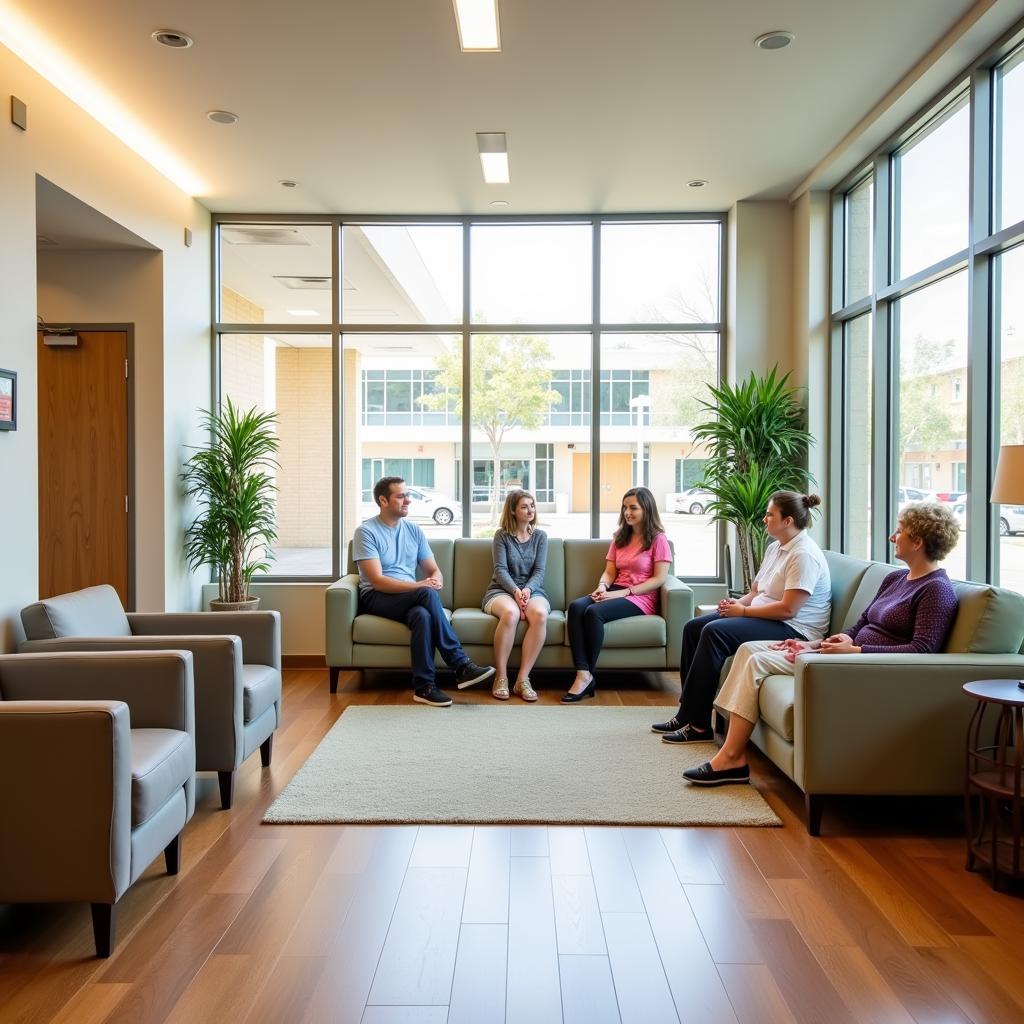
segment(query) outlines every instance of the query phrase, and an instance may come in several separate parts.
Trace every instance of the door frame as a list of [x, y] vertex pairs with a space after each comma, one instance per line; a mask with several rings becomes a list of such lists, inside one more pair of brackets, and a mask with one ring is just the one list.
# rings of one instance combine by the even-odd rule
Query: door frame
[[38, 330], [45, 334], [47, 329], [66, 330], [77, 332], [126, 332], [127, 386], [126, 390], [127, 434], [127, 479], [128, 502], [127, 525], [128, 606], [125, 611], [136, 611], [136, 508], [135, 433], [135, 360], [134, 355], [135, 327], [134, 323], [47, 322], [38, 326]]

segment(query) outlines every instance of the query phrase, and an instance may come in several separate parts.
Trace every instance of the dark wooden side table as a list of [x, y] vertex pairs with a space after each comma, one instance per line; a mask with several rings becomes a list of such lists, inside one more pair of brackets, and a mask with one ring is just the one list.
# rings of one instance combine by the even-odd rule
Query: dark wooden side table
[[[993, 889], [1003, 877], [1022, 879], [1022, 774], [1024, 770], [1024, 691], [1012, 680], [975, 680], [964, 685], [964, 692], [978, 702], [968, 728], [965, 797], [967, 844], [967, 870], [974, 870], [978, 862], [990, 870]], [[986, 716], [990, 708], [997, 713], [993, 716]]]

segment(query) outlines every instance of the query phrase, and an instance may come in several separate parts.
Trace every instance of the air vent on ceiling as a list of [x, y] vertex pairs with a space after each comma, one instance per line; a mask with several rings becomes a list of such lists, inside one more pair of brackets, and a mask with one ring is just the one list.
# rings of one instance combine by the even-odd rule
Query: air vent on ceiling
[[275, 245], [308, 246], [312, 244], [309, 239], [299, 228], [276, 226], [222, 226], [221, 231], [222, 240], [233, 245]]
[[287, 288], [294, 290], [331, 290], [331, 277], [274, 275], [274, 279]]

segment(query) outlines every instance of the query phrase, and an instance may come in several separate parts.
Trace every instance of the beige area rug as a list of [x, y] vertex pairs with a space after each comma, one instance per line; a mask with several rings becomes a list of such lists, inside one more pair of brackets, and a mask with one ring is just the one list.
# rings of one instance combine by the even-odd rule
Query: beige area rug
[[681, 771], [705, 762], [714, 752], [713, 744], [666, 745], [650, 729], [651, 722], [672, 717], [675, 707], [551, 707], [456, 705], [450, 708], [351, 706], [342, 715], [263, 818], [266, 823], [462, 823], [770, 826], [782, 824], [753, 786], [693, 787], [681, 780]]

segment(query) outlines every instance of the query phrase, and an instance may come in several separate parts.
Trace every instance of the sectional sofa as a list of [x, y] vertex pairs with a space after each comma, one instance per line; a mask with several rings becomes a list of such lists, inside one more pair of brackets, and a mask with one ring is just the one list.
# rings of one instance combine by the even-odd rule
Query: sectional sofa
[[[330, 690], [335, 693], [341, 669], [402, 668], [410, 666], [410, 635], [406, 625], [372, 615], [358, 615], [358, 577], [349, 551], [348, 574], [331, 586], [326, 592], [326, 658], [330, 671]], [[481, 610], [481, 601], [492, 574], [491, 541], [485, 539], [459, 538], [430, 541], [433, 553], [444, 578], [441, 600], [468, 655], [478, 662], [490, 663], [493, 657], [493, 638], [497, 620]], [[660, 615], [636, 617], [608, 624], [600, 669], [673, 670], [678, 669], [682, 628], [693, 614], [693, 594], [688, 586], [671, 574], [660, 594]], [[592, 591], [603, 570], [608, 540], [549, 538], [545, 589], [553, 606], [547, 622], [547, 639], [536, 666], [541, 669], [570, 669], [572, 664], [566, 628], [566, 609], [571, 601]], [[514, 665], [526, 625], [520, 623], [512, 658]]]

